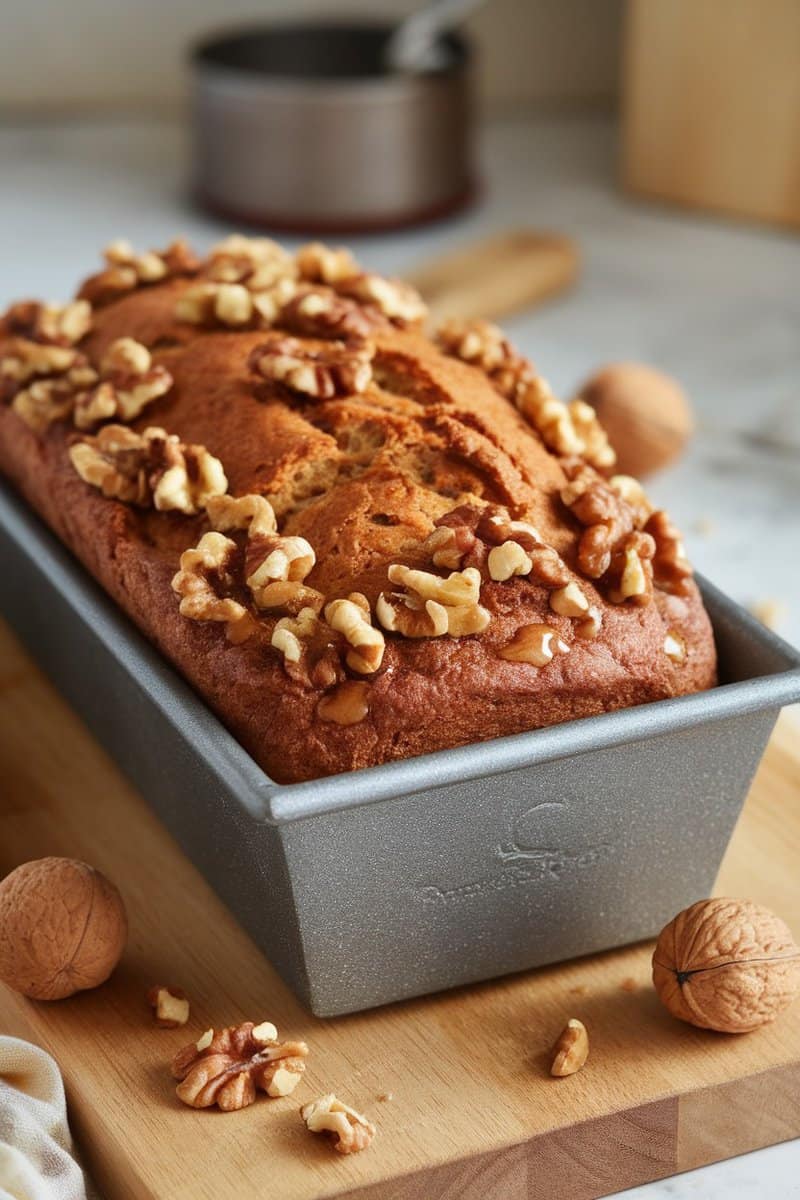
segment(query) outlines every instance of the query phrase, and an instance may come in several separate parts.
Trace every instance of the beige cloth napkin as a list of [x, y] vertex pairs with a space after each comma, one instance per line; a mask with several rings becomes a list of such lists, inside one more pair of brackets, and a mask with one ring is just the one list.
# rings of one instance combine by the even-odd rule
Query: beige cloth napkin
[[68, 1126], [63, 1084], [56, 1062], [41, 1048], [16, 1038], [0, 1035], [0, 1200], [91, 1200], [93, 1193], [87, 1187], [82, 1170], [73, 1156], [71, 1138]]

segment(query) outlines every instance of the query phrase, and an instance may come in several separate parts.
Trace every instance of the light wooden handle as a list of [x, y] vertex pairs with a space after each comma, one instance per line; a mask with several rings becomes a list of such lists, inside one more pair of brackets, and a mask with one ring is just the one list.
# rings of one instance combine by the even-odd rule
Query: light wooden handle
[[410, 272], [406, 278], [421, 292], [428, 305], [433, 323], [452, 317], [467, 319], [478, 317], [493, 320], [531, 307], [571, 286], [576, 281], [579, 271], [578, 249], [571, 240], [561, 235], [523, 229], [504, 232], [455, 250]]

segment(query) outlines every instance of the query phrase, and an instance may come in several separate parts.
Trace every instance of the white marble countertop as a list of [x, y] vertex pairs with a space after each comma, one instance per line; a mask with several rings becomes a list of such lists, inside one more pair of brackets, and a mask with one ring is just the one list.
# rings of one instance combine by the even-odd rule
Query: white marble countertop
[[[378, 270], [401, 273], [430, 254], [507, 227], [523, 225], [560, 230], [577, 239], [584, 259], [581, 285], [561, 300], [506, 323], [514, 339], [560, 392], [569, 393], [596, 365], [620, 359], [639, 359], [659, 365], [681, 379], [694, 401], [700, 430], [680, 463], [650, 482], [649, 490], [683, 528], [691, 557], [699, 569], [744, 604], [771, 600], [785, 607], [777, 631], [800, 646], [800, 237], [633, 202], [615, 184], [615, 132], [608, 119], [562, 118], [495, 122], [483, 132], [481, 151], [486, 188], [480, 205], [458, 218], [420, 231], [353, 240], [358, 256]], [[64, 299], [97, 261], [98, 247], [121, 235], [143, 248], [162, 245], [180, 230], [202, 249], [221, 235], [221, 225], [190, 208], [185, 190], [187, 148], [184, 130], [174, 122], [114, 119], [52, 124], [0, 125], [0, 264], [0, 305], [28, 295]], [[628, 1197], [720, 1200], [800, 1197], [800, 1143], [793, 1142], [624, 1193]]]

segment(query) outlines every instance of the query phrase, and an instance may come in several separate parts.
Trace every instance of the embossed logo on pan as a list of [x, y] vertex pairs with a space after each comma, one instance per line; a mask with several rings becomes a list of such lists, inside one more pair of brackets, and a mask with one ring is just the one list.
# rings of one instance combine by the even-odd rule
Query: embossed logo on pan
[[500, 860], [501, 868], [476, 879], [452, 886], [425, 884], [418, 887], [423, 905], [429, 906], [460, 902], [492, 892], [544, 882], [556, 882], [608, 860], [614, 853], [613, 844], [605, 842], [564, 845], [566, 835], [561, 818], [569, 813], [566, 802], [552, 801], [531, 806], [516, 815], [511, 825], [510, 838], [495, 847], [494, 857]]

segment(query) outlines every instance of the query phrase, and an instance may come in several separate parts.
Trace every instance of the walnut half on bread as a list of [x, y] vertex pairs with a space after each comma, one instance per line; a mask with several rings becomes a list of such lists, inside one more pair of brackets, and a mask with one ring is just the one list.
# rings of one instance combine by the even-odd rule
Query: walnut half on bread
[[20, 301], [0, 317], [0, 469], [197, 690], [268, 773], [280, 783], [315, 778], [708, 688], [715, 683], [714, 637], [677, 530], [631, 477], [613, 474], [615, 453], [593, 411], [581, 402], [563, 403], [495, 325], [454, 321], [427, 337], [424, 303], [408, 284], [369, 273], [347, 251], [314, 243], [293, 254], [268, 239], [231, 235], [200, 257], [180, 240], [154, 252], [117, 241], [105, 251], [105, 263], [65, 306]]

